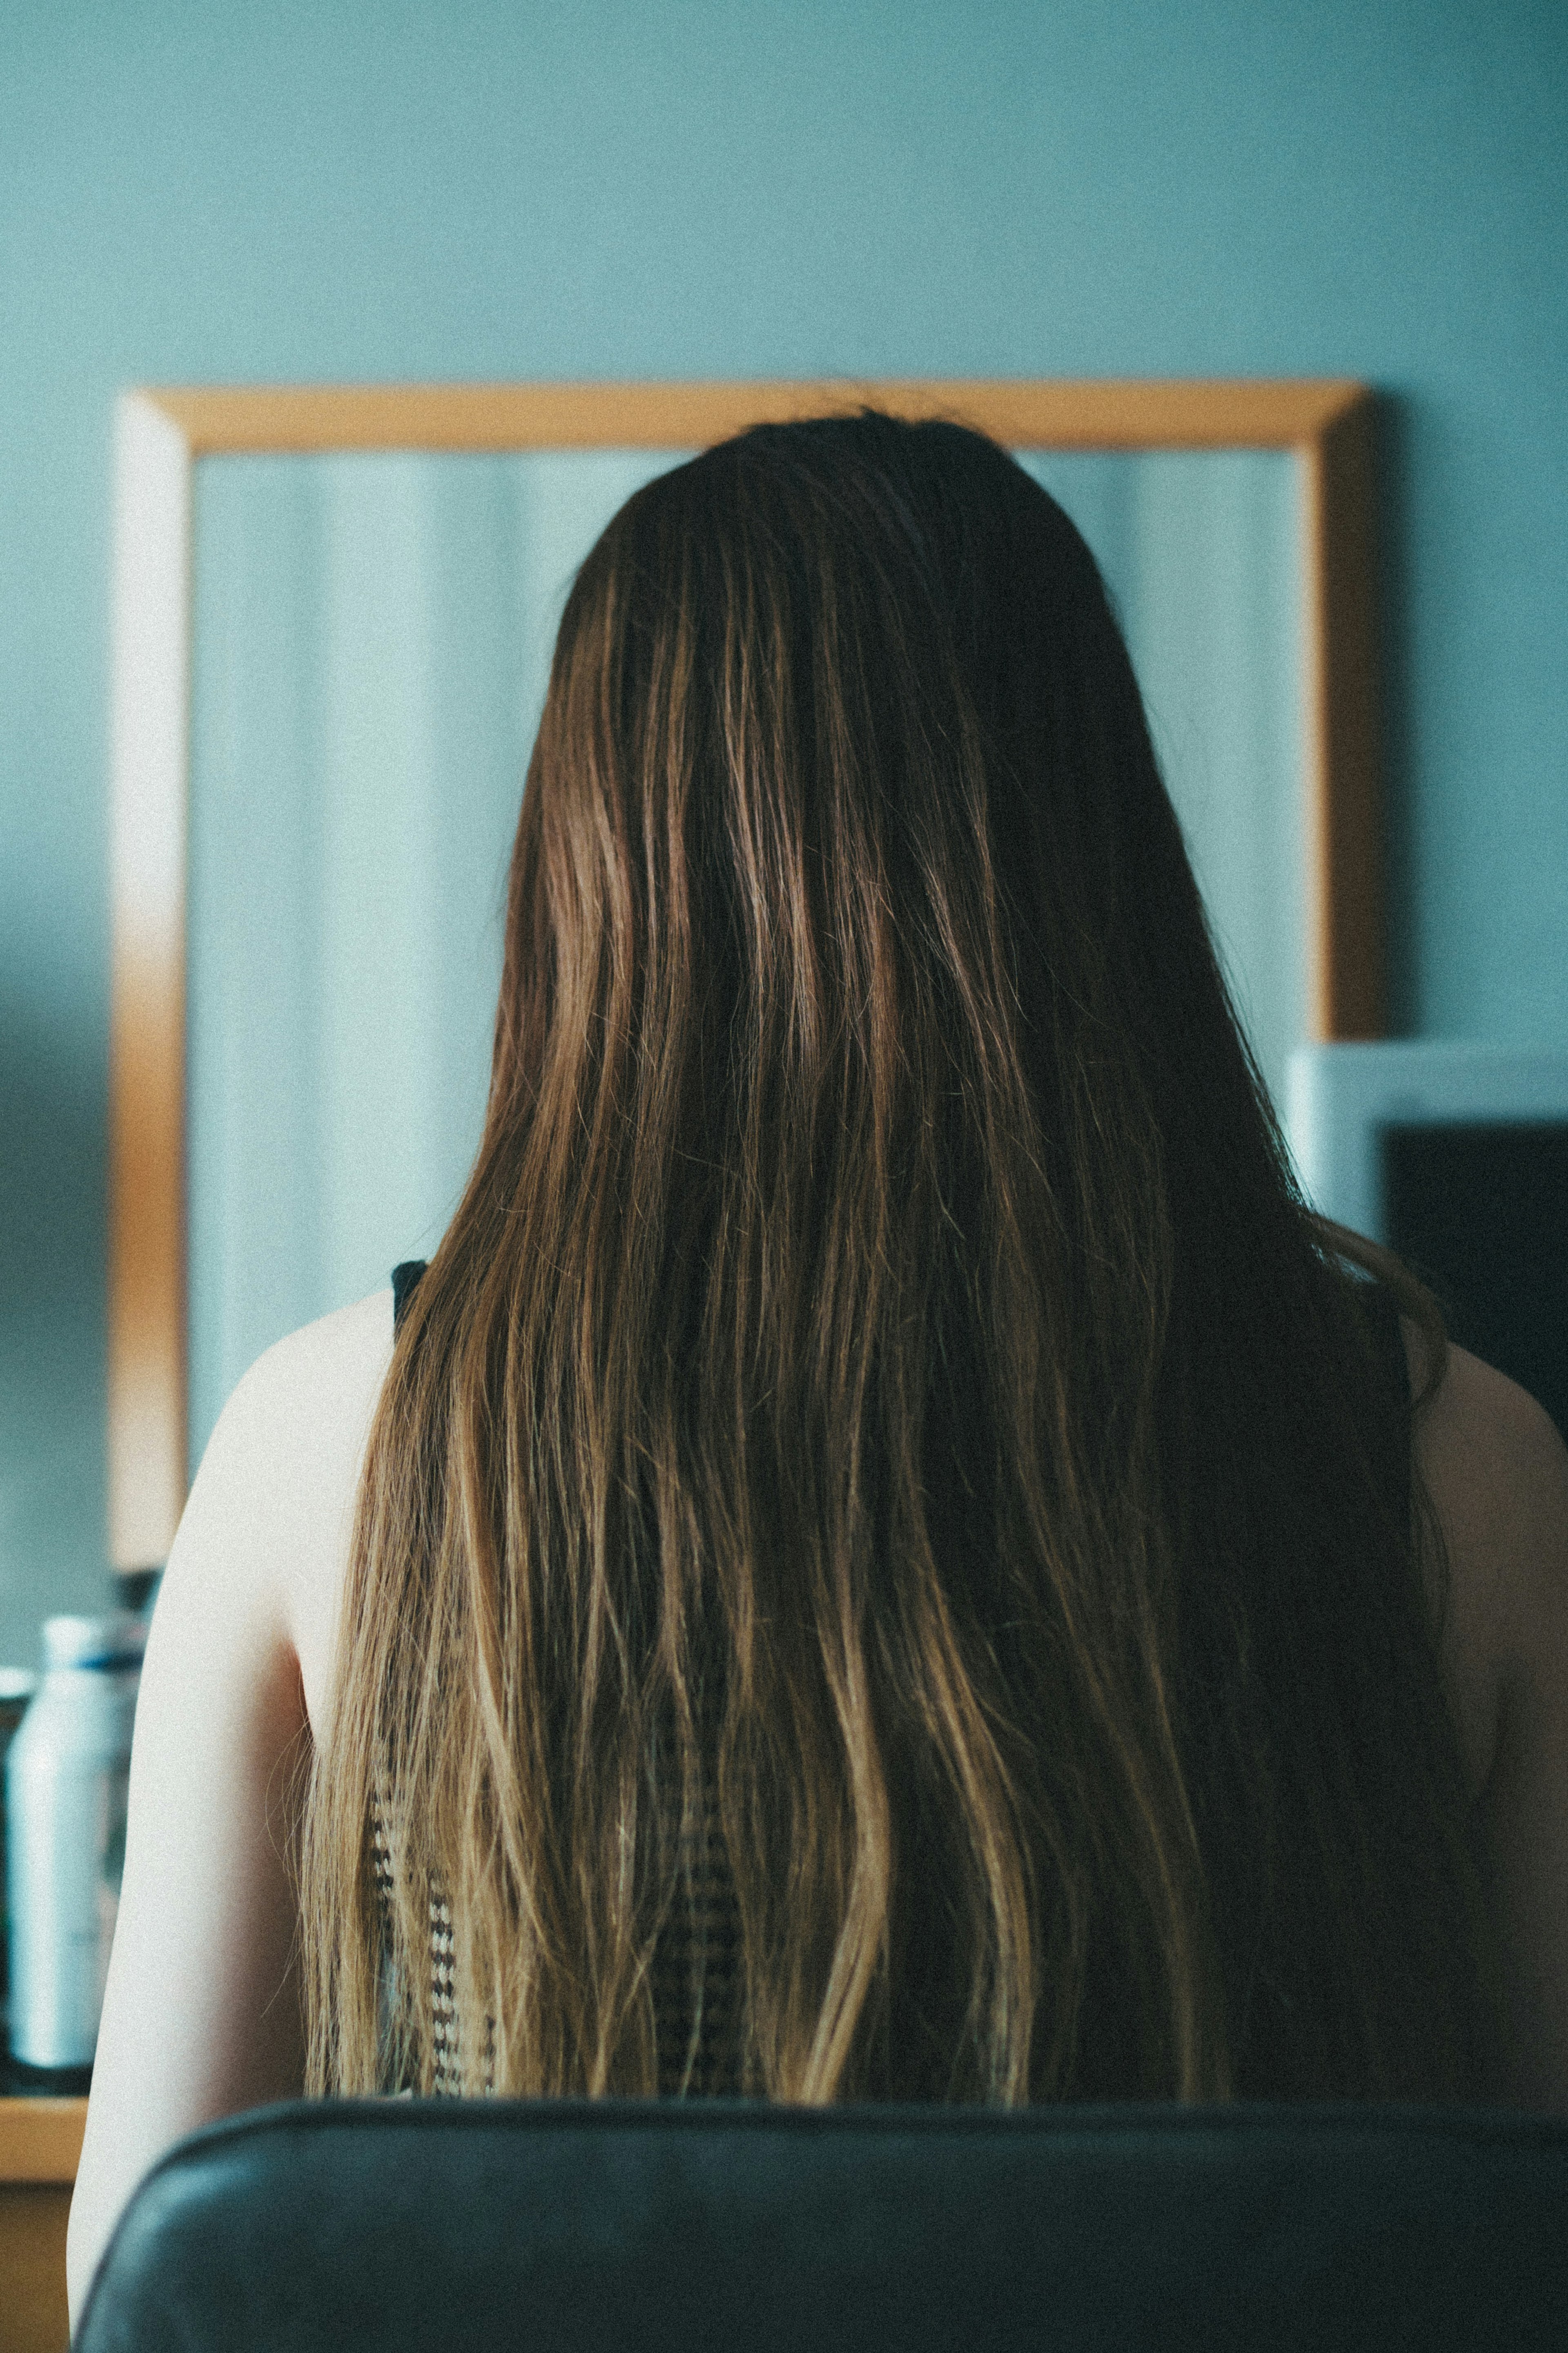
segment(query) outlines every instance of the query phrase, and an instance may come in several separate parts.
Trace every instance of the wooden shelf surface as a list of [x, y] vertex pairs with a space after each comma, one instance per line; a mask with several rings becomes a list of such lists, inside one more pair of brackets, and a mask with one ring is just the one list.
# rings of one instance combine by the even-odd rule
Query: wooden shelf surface
[[87, 2105], [86, 2097], [0, 2097], [0, 2185], [73, 2185], [82, 2143]]

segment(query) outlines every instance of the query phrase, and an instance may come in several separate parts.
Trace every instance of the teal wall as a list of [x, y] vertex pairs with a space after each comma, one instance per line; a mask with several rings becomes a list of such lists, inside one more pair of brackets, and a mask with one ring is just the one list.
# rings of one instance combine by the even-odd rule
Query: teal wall
[[104, 1199], [107, 1051], [106, 694], [110, 406], [118, 386], [139, 381], [790, 375], [1358, 375], [1387, 394], [1384, 446], [1394, 1028], [1411, 1034], [1568, 1043], [1568, 7], [1514, 0], [1053, 0], [1053, 5], [794, 0], [609, 0], [543, 6], [522, 0], [309, 0], [240, 7], [200, 0], [7, 0], [0, 13], [0, 1659], [30, 1656], [41, 1611], [96, 1599], [103, 1576]]

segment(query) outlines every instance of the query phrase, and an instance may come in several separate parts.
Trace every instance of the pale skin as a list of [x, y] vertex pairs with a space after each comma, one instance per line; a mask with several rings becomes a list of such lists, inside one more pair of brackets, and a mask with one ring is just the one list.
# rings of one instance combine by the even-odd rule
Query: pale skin
[[[299, 1989], [292, 1959], [298, 1911], [276, 1816], [285, 1775], [326, 1723], [339, 1608], [365, 1435], [393, 1352], [392, 1294], [384, 1291], [293, 1335], [262, 1357], [237, 1389], [208, 1447], [174, 1545], [149, 1640], [136, 1726], [123, 1887], [68, 2241], [68, 2288], [73, 2327], [116, 2218], [143, 2173], [172, 2143], [200, 2125], [303, 2090]], [[1508, 2105], [1568, 2115], [1568, 1451], [1542, 1408], [1503, 1375], [1452, 1345], [1448, 1375], [1415, 1444], [1450, 1546], [1454, 1588], [1444, 1663], [1472, 1788], [1494, 1842], [1522, 2065], [1498, 2094]], [[1405, 1324], [1413, 1386], [1422, 1381], [1419, 1334]]]

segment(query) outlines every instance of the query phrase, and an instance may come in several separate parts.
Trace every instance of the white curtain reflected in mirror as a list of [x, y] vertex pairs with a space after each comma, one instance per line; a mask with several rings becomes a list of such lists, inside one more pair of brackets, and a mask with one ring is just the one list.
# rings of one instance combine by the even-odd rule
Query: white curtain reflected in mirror
[[[197, 470], [190, 766], [186, 1090], [190, 1461], [194, 1471], [225, 1398], [254, 1356], [288, 1331], [384, 1284], [395, 1261], [433, 1252], [471, 1166], [482, 1120], [501, 951], [507, 862], [560, 613], [576, 565], [626, 497], [687, 453], [579, 448], [498, 457], [405, 455], [208, 458]], [[1143, 690], [1153, 737], [1243, 1020], [1280, 1109], [1288, 1053], [1308, 1035], [1299, 472], [1289, 450], [1020, 456], [1080, 525], [1105, 573]]]

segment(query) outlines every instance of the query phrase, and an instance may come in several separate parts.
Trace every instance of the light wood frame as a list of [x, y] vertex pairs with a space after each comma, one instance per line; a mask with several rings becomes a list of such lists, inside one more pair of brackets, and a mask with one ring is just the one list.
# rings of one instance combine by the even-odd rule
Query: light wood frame
[[117, 415], [112, 726], [110, 1180], [109, 1333], [110, 1557], [124, 1569], [164, 1560], [187, 1489], [184, 1166], [186, 803], [189, 750], [194, 466], [209, 455], [390, 450], [505, 453], [548, 448], [700, 448], [749, 425], [870, 403], [907, 417], [958, 417], [1013, 448], [1060, 450], [1292, 449], [1302, 466], [1310, 1033], [1317, 1040], [1374, 1038], [1384, 1028], [1383, 852], [1378, 749], [1372, 395], [1350, 381], [820, 381], [805, 382], [179, 389], [123, 394]]

